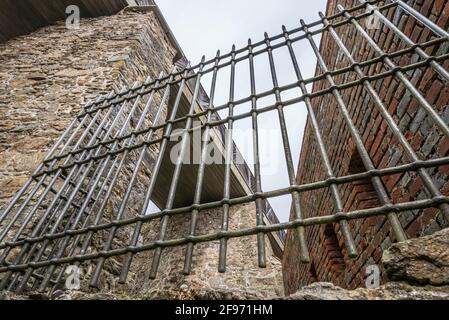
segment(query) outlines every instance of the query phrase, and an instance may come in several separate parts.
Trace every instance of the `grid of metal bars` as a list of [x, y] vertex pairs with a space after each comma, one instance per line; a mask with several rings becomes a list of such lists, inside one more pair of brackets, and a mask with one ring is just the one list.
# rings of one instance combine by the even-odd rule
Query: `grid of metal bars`
[[[226, 271], [227, 239], [257, 234], [259, 267], [266, 267], [265, 237], [267, 233], [290, 229], [297, 229], [302, 262], [309, 262], [309, 256], [304, 231], [308, 226], [332, 223], [339, 223], [349, 256], [357, 255], [349, 220], [381, 215], [387, 216], [397, 240], [401, 241], [407, 238], [395, 213], [409, 210], [437, 207], [449, 217], [449, 197], [443, 195], [435, 185], [426, 169], [449, 164], [449, 157], [421, 160], [410, 145], [379, 96], [371, 82], [393, 76], [400, 80], [448, 139], [449, 127], [404, 74], [409, 71], [424, 67], [433, 68], [444, 81], [449, 81], [449, 72], [441, 65], [449, 57], [449, 53], [431, 56], [425, 50], [449, 41], [448, 33], [401, 1], [359, 1], [360, 5], [347, 9], [340, 6], [338, 12], [330, 16], [321, 14], [318, 21], [308, 24], [301, 20], [301, 26], [290, 31], [283, 27], [282, 33], [255, 43], [248, 41], [248, 45], [208, 60], [203, 57], [200, 63], [145, 82], [89, 103], [73, 121], [32, 176], [0, 214], [0, 288], [19, 292], [33, 289], [46, 290], [61, 283], [66, 265], [94, 261], [96, 265], [90, 284], [96, 286], [106, 259], [116, 256], [125, 256], [119, 282], [125, 283], [134, 255], [143, 251], [154, 250], [150, 278], [156, 277], [164, 247], [186, 246], [184, 273], [190, 273], [195, 244], [220, 240], [219, 271]], [[202, 204], [201, 197], [206, 165], [207, 148], [204, 143], [197, 179], [194, 202], [188, 207], [177, 208], [173, 207], [183, 161], [176, 162], [165, 208], [159, 212], [147, 213], [163, 158], [175, 124], [184, 124], [180, 161], [186, 149], [189, 135], [199, 127], [193, 127], [193, 119], [207, 118], [200, 126], [204, 131], [205, 141], [209, 141], [212, 129], [226, 125], [225, 168], [224, 191], [222, 200]], [[362, 85], [372, 98], [410, 160], [408, 164], [380, 169], [376, 169], [342, 98], [342, 90]], [[339, 111], [343, 116], [365, 167], [365, 172], [339, 177], [334, 175], [312, 102], [314, 98], [330, 94], [336, 99]], [[326, 175], [324, 180], [298, 185], [296, 179], [283, 108], [300, 102], [306, 106]], [[289, 182], [287, 187], [267, 192], [262, 191], [258, 131], [258, 116], [274, 110], [278, 115]], [[230, 191], [233, 127], [235, 121], [247, 118], [252, 120], [255, 183], [252, 194], [231, 199]], [[380, 177], [406, 172], [418, 172], [431, 196], [427, 199], [393, 204]], [[345, 212], [338, 189], [339, 185], [366, 179], [371, 180], [380, 202], [376, 208]], [[385, 54], [359, 22], [374, 14], [409, 46], [404, 49]], [[145, 198], [139, 215], [129, 218], [125, 214], [133, 187], [137, 180], [147, 152], [157, 147], [157, 156], [150, 170], [152, 174], [145, 191]], [[402, 9], [435, 34], [431, 40], [416, 44], [382, 13], [392, 8]], [[301, 214], [300, 193], [321, 188], [330, 189], [336, 212], [305, 218]], [[351, 23], [375, 51], [378, 56], [365, 61], [356, 61], [339, 36], [338, 28]], [[262, 208], [265, 200], [284, 195], [291, 195], [294, 218], [289, 222], [263, 225]], [[313, 37], [328, 31], [350, 65], [336, 70], [329, 70]], [[256, 203], [257, 226], [238, 230], [228, 230], [229, 207], [250, 202]], [[323, 73], [307, 79], [303, 78], [292, 44], [304, 40], [309, 43]], [[278, 48], [287, 48], [297, 81], [284, 86], [279, 85], [273, 54]], [[196, 231], [198, 218], [204, 210], [222, 207], [223, 218], [221, 231], [199, 236]], [[267, 55], [272, 79], [272, 89], [257, 94], [254, 61], [258, 55]], [[236, 67], [237, 63], [249, 63], [251, 95], [236, 101], [234, 93]], [[190, 233], [182, 238], [166, 239], [167, 227], [170, 217], [188, 213], [191, 217]], [[213, 103], [219, 70], [230, 67], [230, 89], [228, 102], [218, 106]], [[126, 178], [126, 187], [118, 210], [109, 221], [104, 222], [104, 211], [122, 174]], [[142, 228], [147, 222], [161, 219], [158, 240], [150, 243], [138, 243]], [[195, 112], [202, 78], [206, 74], [212, 75], [208, 106], [201, 112]], [[194, 83], [189, 111], [186, 116], [176, 117], [183, 93], [188, 81]], [[118, 230], [125, 227], [130, 227], [129, 244], [118, 248], [111, 247]], [[106, 232], [102, 250], [90, 252], [92, 237], [99, 232]], [[422, 59], [401, 67], [393, 59], [415, 52]], [[359, 80], [336, 84], [334, 77], [355, 71]], [[382, 62], [388, 71], [366, 75], [364, 68]], [[318, 81], [327, 81], [330, 87], [309, 93], [307, 86]], [[301, 94], [289, 100], [282, 99], [282, 92], [299, 87]], [[176, 98], [166, 119], [163, 114], [169, 100], [170, 92], [176, 92]], [[275, 104], [259, 107], [258, 101], [269, 96], [275, 97]], [[251, 111], [235, 115], [235, 110], [245, 103], [251, 103]], [[132, 152], [137, 152], [130, 172], [123, 173]], [[217, 111], [227, 110], [228, 116], [222, 119], [216, 116]]]

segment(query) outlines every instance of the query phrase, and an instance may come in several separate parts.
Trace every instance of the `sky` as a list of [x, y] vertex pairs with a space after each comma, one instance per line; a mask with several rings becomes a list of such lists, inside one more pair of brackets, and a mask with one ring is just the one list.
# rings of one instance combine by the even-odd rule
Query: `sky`
[[[247, 45], [248, 38], [252, 39], [253, 43], [262, 40], [265, 32], [272, 36], [282, 32], [281, 26], [285, 25], [288, 30], [298, 27], [300, 18], [310, 23], [319, 19], [318, 12], [325, 11], [327, 0], [228, 0], [224, 1], [202, 0], [156, 0], [158, 5], [186, 56], [195, 66], [204, 54], [207, 59], [213, 58], [219, 48], [222, 54], [230, 51], [233, 44], [240, 48]], [[289, 183], [280, 133], [280, 127], [277, 113], [273, 111], [259, 116], [262, 187], [263, 192], [287, 187]], [[307, 113], [302, 103], [285, 108], [288, 131], [295, 169], [297, 169], [302, 139]], [[252, 168], [251, 120], [246, 119], [235, 123], [234, 141], [251, 168]], [[274, 51], [275, 63], [280, 86], [297, 81], [287, 48]], [[293, 45], [304, 78], [312, 77], [315, 71], [316, 59], [307, 42], [301, 41]], [[256, 88], [259, 93], [273, 88], [267, 55], [262, 55], [255, 59]], [[250, 96], [249, 68], [247, 60], [236, 66], [236, 99]], [[291, 202], [290, 196], [278, 197], [269, 200], [280, 221], [288, 221]], [[229, 78], [218, 75], [215, 106], [228, 102], [229, 92]], [[282, 98], [287, 99], [299, 96], [298, 90], [284, 93]], [[236, 114], [249, 111], [249, 104], [236, 107]], [[202, 83], [207, 92], [210, 87], [210, 79], [204, 76]], [[272, 104], [273, 100], [260, 101], [260, 106]], [[226, 118], [227, 109], [219, 115]], [[224, 75], [229, 74], [229, 70], [223, 70]], [[319, 44], [319, 36], [314, 40]]]

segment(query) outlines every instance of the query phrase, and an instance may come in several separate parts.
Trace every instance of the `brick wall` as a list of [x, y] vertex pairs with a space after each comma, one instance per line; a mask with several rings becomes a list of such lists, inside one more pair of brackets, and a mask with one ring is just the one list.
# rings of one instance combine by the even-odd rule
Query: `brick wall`
[[[380, 264], [382, 253], [395, 239], [387, 219], [383, 217], [372, 217], [364, 220], [351, 221], [350, 225], [358, 253], [356, 259], [350, 259], [343, 242], [339, 226], [335, 224], [306, 228], [306, 234], [312, 262], [308, 264], [301, 264], [299, 260], [298, 241], [294, 232], [288, 232], [284, 256], [283, 269], [286, 294], [295, 292], [298, 288], [316, 281], [330, 282], [349, 288], [364, 286], [366, 266], [373, 264]], [[420, 159], [429, 159], [447, 156], [449, 152], [449, 143], [417, 101], [396, 77], [391, 76], [371, 83], [409, 143]], [[340, 92], [375, 167], [380, 169], [410, 162], [402, 147], [381, 115], [364, 87], [360, 85]], [[313, 104], [335, 176], [341, 176], [366, 171], [333, 95], [329, 94], [313, 100]], [[449, 124], [449, 86], [431, 67], [424, 67], [407, 73], [407, 77], [439, 114], [445, 122]], [[393, 203], [406, 202], [430, 197], [417, 173], [407, 173], [383, 177], [382, 182]], [[430, 208], [422, 211], [416, 210], [397, 214], [408, 237], [415, 237], [430, 234], [448, 225], [439, 209]], [[326, 177], [312, 132], [310, 121], [308, 121], [301, 153], [297, 179], [299, 184], [322, 180]], [[377, 195], [370, 180], [338, 186], [346, 212], [379, 206]], [[333, 214], [335, 210], [330, 192], [324, 189], [303, 193], [300, 198], [305, 217]], [[335, 29], [357, 62], [376, 57], [375, 53], [351, 24]], [[429, 30], [416, 23], [415, 19], [403, 14], [398, 14], [394, 8], [382, 12], [414, 41], [421, 43], [432, 39]], [[442, 0], [416, 1], [407, 2], [445, 29], [449, 27], [449, 1]], [[329, 32], [324, 32], [320, 50], [329, 69], [335, 70], [349, 65], [345, 57], [339, 53], [338, 47]], [[380, 29], [368, 31], [385, 53], [389, 53], [408, 47], [402, 40], [382, 24]], [[445, 195], [449, 195], [449, 166], [427, 169], [437, 187]], [[356, 0], [330, 0], [328, 4], [328, 15], [335, 13], [338, 3], [348, 8], [360, 3]], [[415, 53], [393, 59], [396, 64], [403, 66], [421, 60]], [[353, 81], [359, 79], [355, 71], [334, 77], [337, 84]], [[381, 62], [373, 66], [363, 68], [363, 73], [371, 75], [388, 70]], [[427, 54], [448, 53], [448, 42], [426, 49]], [[329, 87], [328, 82], [322, 80], [314, 84], [314, 92]], [[442, 65], [449, 70], [449, 60]], [[322, 74], [318, 66], [316, 74]], [[360, 21], [365, 26], [365, 20]]]

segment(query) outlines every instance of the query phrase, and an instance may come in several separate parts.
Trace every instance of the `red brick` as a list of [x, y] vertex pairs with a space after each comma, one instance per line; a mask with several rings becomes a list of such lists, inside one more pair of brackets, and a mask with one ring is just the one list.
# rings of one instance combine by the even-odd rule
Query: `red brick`
[[423, 145], [424, 139], [420, 133], [418, 131], [414, 136], [411, 142], [411, 147], [416, 151], [420, 150], [422, 143]]
[[422, 225], [420, 219], [416, 219], [407, 227], [406, 232], [409, 238], [410, 237], [417, 237], [420, 233], [422, 229]]
[[446, 166], [440, 166], [439, 169], [440, 174], [441, 174], [446, 177], [449, 176], [449, 165], [444, 165]]
[[441, 14], [442, 11], [444, 7], [445, 1], [446, 0], [435, 0], [434, 3], [433, 7], [432, 12], [433, 15], [437, 15]]
[[438, 18], [437, 23], [440, 27], [445, 28], [449, 17], [449, 4], [447, 1], [446, 4], [441, 12], [439, 19]]
[[443, 138], [440, 142], [437, 148], [439, 155], [443, 157], [449, 154], [449, 139]]
[[443, 87], [443, 85], [438, 81], [434, 81], [430, 88], [427, 92], [426, 96], [427, 100], [430, 104], [434, 104]]

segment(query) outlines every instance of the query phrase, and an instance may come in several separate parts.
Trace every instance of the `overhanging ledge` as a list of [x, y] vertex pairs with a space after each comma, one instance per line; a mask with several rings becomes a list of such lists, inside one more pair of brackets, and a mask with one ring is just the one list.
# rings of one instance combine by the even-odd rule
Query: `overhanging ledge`
[[171, 30], [160, 9], [157, 5], [143, 5], [145, 6], [139, 5], [141, 6], [129, 6], [124, 8], [122, 12], [154, 12], [160, 24], [164, 31], [172, 46], [176, 49], [177, 53], [174, 58], [174, 63], [184, 57], [185, 57], [184, 53], [182, 49]]

